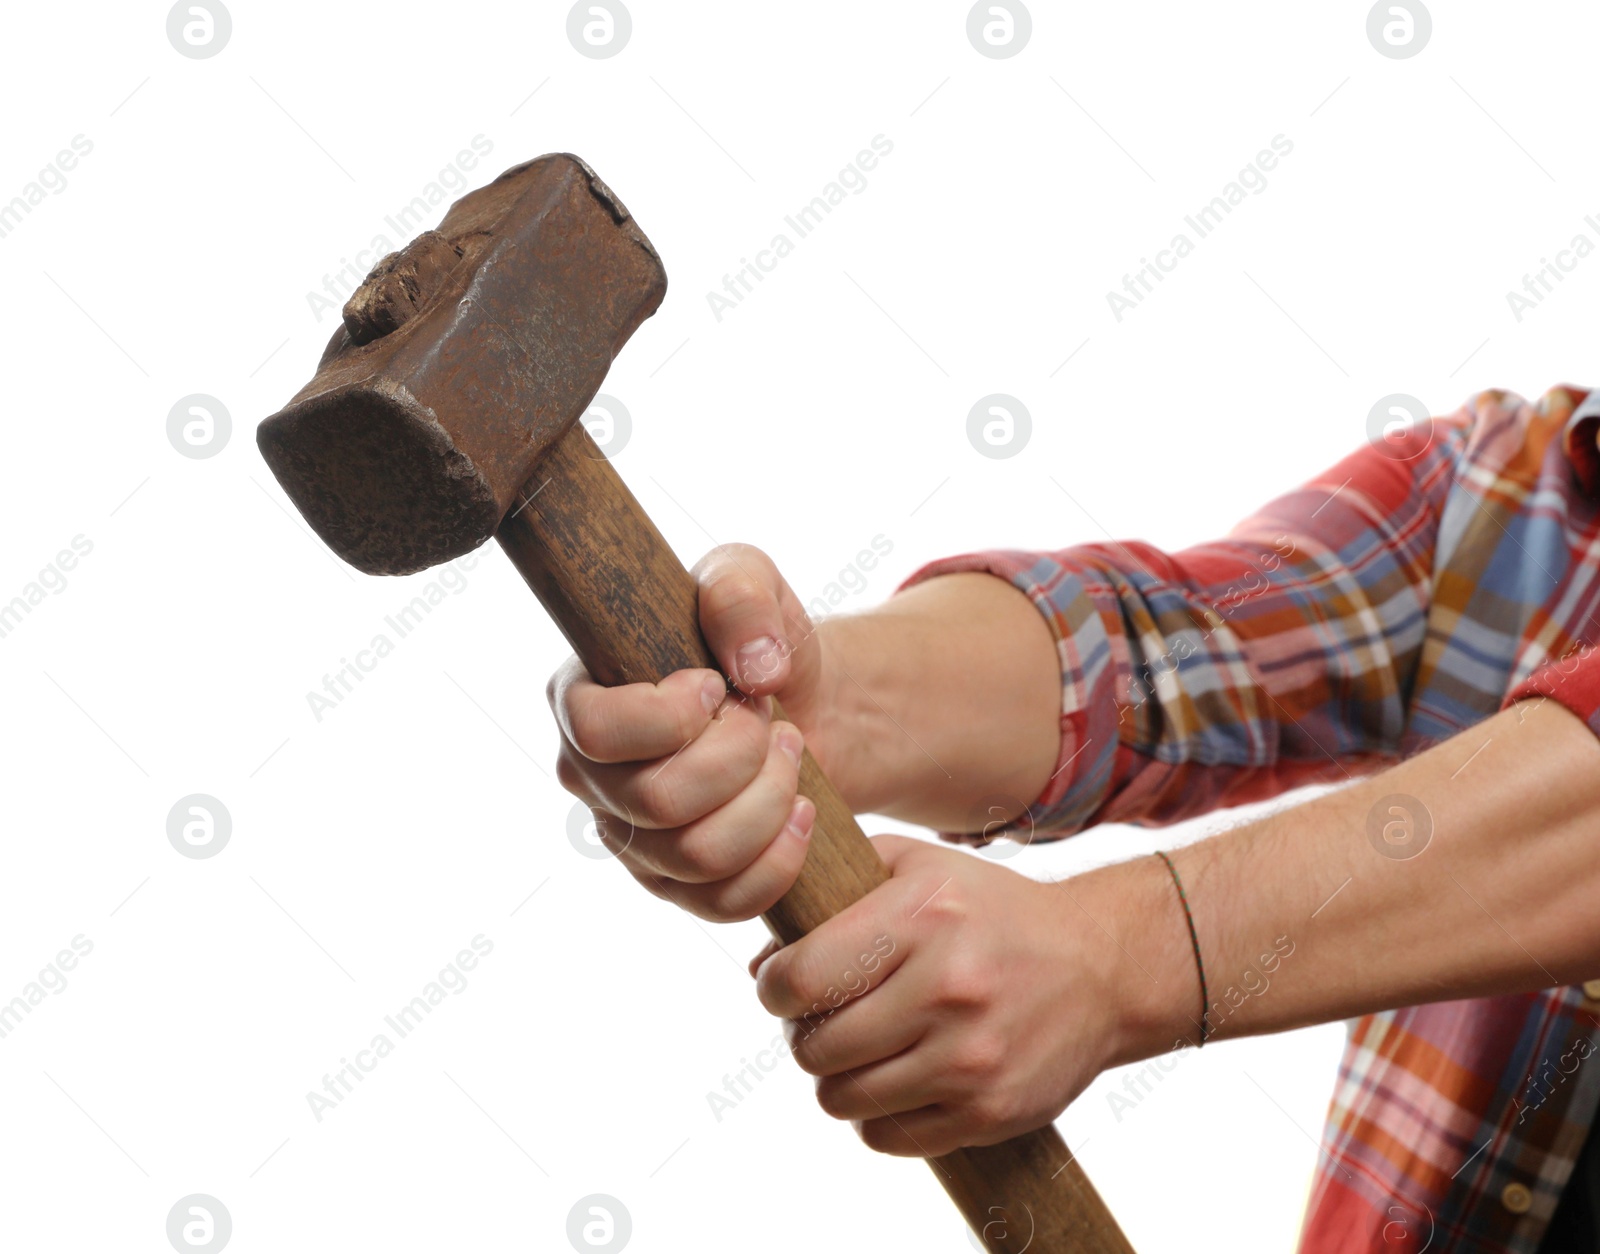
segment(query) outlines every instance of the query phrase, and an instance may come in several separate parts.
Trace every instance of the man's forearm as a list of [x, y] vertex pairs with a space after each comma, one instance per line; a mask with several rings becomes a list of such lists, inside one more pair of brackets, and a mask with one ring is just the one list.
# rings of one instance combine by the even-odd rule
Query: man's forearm
[[827, 712], [828, 769], [858, 812], [872, 811], [947, 830], [977, 830], [987, 822], [1014, 817], [1040, 793], [1055, 767], [1060, 735], [1061, 678], [1054, 640], [1039, 611], [1013, 585], [987, 574], [949, 574], [906, 589], [870, 612], [824, 621], [817, 633], [828, 662], [830, 692], [821, 705]]
[[[1193, 910], [1209, 985], [1211, 1037], [1273, 1032], [1407, 1004], [1536, 989], [1600, 976], [1600, 742], [1585, 725], [1554, 701], [1520, 703], [1423, 754], [1325, 795], [1174, 853]], [[827, 763], [857, 810], [885, 813], [948, 830], [976, 830], [990, 817], [983, 807], [1002, 798], [1009, 818], [1040, 793], [1055, 768], [1059, 746], [1060, 670], [1053, 639], [1039, 612], [1010, 584], [985, 574], [957, 574], [913, 586], [870, 613], [826, 621], [817, 634], [831, 661]], [[1119, 1060], [1146, 1057], [1196, 1035], [1201, 1003], [1188, 933], [1167, 870], [1155, 859], [1139, 859], [1068, 880], [1077, 904], [1116, 937], [1126, 968], [1112, 982], [1127, 1022]]]
[[[1211, 1031], [1215, 1037], [1273, 1032], [1397, 1006], [1538, 989], [1600, 977], [1600, 745], [1586, 725], [1553, 701], [1520, 703], [1411, 760], [1322, 797], [1179, 850], [1173, 857], [1188, 892], [1209, 982]], [[1079, 889], [1127, 949], [1125, 1060], [1149, 1056], [1195, 1035], [1200, 1002], [1195, 966], [1175, 894], [1168, 901], [1169, 919], [1152, 923], [1148, 911], [1166, 870], [1154, 859], [1143, 859], [1081, 876]]]

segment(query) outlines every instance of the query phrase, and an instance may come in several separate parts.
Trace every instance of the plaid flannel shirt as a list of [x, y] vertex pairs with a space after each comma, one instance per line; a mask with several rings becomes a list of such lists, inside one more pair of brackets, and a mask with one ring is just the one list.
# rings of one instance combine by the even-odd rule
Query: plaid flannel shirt
[[[1055, 552], [994, 551], [943, 559], [915, 571], [906, 584], [951, 571], [982, 570], [1006, 578], [1028, 595], [1054, 632], [1063, 675], [1060, 770], [1029, 811], [1035, 833], [1066, 834], [1099, 822], [1169, 823], [1316, 782], [1336, 782], [1382, 768], [1457, 734], [1517, 699], [1556, 699], [1600, 733], [1600, 653], [1592, 650], [1600, 591], [1600, 391], [1557, 386], [1536, 403], [1493, 390], [1474, 397], [1453, 416], [1396, 432], [1258, 511], [1222, 540], [1167, 554], [1141, 542], [1086, 544]], [[1428, 1004], [1365, 1016], [1354, 1025], [1337, 1079], [1301, 1240], [1301, 1254], [1534, 1253], [1600, 1105], [1600, 1067], [1580, 1064], [1600, 1043], [1600, 981], [1528, 994]]]

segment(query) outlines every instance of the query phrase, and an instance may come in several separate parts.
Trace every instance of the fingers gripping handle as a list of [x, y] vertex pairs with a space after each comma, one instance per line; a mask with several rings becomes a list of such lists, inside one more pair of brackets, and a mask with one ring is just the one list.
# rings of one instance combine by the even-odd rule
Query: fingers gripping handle
[[[522, 495], [527, 504], [515, 507], [499, 528], [498, 540], [599, 683], [657, 682], [672, 671], [688, 668], [721, 669], [700, 635], [695, 583], [580, 423], [549, 454]], [[776, 936], [789, 944], [887, 879], [887, 870], [808, 751], [802, 759], [800, 791], [818, 807], [806, 863], [796, 884], [766, 917]]]
[[[598, 683], [657, 682], [675, 669], [720, 668], [700, 636], [695, 583], [582, 426], [578, 423], [545, 458], [497, 533], [501, 544]], [[928, 1162], [988, 1250], [1009, 1254], [1132, 1254], [1130, 1246], [1052, 1126], [995, 1146], [961, 1150]], [[805, 866], [793, 887], [763, 918], [784, 943], [793, 942], [885, 881], [888, 871], [809, 751], [801, 759], [799, 789], [817, 808]]]

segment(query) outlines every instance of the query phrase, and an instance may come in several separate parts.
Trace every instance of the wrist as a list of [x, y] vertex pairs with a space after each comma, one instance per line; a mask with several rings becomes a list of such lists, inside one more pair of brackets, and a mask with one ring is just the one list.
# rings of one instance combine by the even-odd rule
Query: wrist
[[1010, 583], [985, 573], [952, 573], [907, 588], [871, 611], [823, 620], [814, 633], [819, 652], [818, 721], [825, 720], [831, 764], [845, 779], [840, 788], [856, 812], [871, 810], [944, 831], [978, 832], [997, 818], [1021, 815], [1059, 769], [1061, 672], [1052, 635], [1039, 611]]
[[853, 813], [884, 812], [895, 793], [892, 767], [888, 757], [892, 742], [884, 729], [892, 727], [879, 702], [893, 697], [886, 691], [867, 691], [883, 687], [878, 671], [863, 646], [870, 646], [870, 639], [864, 640], [855, 616], [824, 619], [814, 627], [805, 645], [815, 650], [815, 683], [803, 701], [784, 693], [785, 709], [800, 726], [815, 757]]
[[1182, 903], [1170, 873], [1158, 857], [1145, 856], [1099, 869], [1069, 881], [1082, 907], [1100, 925], [1095, 930], [1103, 937], [1100, 994], [1111, 1014], [1106, 1066], [1115, 1066], [1155, 1057], [1185, 1043], [1198, 1044], [1201, 1009], [1200, 979]]

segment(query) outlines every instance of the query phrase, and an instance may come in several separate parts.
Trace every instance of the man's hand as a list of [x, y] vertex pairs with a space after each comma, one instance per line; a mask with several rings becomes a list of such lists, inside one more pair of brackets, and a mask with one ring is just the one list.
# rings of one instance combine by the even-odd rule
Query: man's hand
[[[723, 675], [705, 668], [675, 672], [658, 683], [602, 688], [574, 656], [552, 678], [546, 691], [563, 733], [557, 773], [562, 785], [592, 807], [604, 842], [647, 889], [706, 919], [729, 921], [753, 917], [773, 905], [795, 881], [805, 857], [816, 809], [797, 793], [798, 764], [807, 738], [820, 762], [827, 762], [822, 649], [796, 596], [765, 554], [748, 546], [724, 546], [696, 566], [701, 630], [720, 665], [740, 689], [729, 694]], [[769, 697], [781, 698], [794, 723], [771, 720]]]
[[1116, 1061], [1122, 1042], [1115, 982], [1127, 979], [1128, 960], [1074, 899], [1074, 883], [1043, 884], [965, 853], [904, 837], [879, 835], [873, 843], [893, 873], [890, 880], [801, 940], [780, 950], [771, 944], [753, 961], [760, 1000], [771, 1013], [790, 1021], [786, 1029], [795, 1059], [817, 1082], [818, 1103], [833, 1117], [851, 1120], [871, 1149], [902, 1156], [937, 1156], [962, 1146], [992, 1144], [1049, 1123], [1102, 1069]]
[[[774, 905], [800, 873], [815, 813], [811, 801], [795, 796], [798, 764], [804, 744], [854, 813], [881, 813], [945, 830], [975, 831], [999, 816], [989, 798], [1009, 797], [1009, 818], [1040, 792], [1056, 767], [1061, 699], [1059, 663], [1051, 631], [1027, 597], [1005, 580], [978, 573], [947, 574], [906, 589], [869, 612], [830, 618], [818, 631], [768, 556], [751, 546], [728, 544], [695, 567], [701, 628], [722, 672], [691, 668], [654, 683], [602, 689], [573, 657], [552, 677], [547, 691], [563, 735], [557, 778], [595, 811], [603, 839], [647, 889], [709, 920], [748, 919]], [[779, 699], [791, 723], [772, 722], [769, 697]]]

